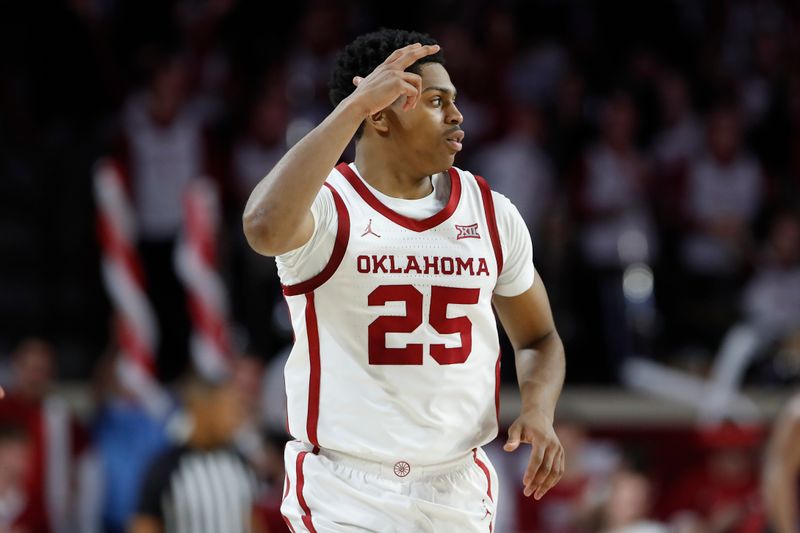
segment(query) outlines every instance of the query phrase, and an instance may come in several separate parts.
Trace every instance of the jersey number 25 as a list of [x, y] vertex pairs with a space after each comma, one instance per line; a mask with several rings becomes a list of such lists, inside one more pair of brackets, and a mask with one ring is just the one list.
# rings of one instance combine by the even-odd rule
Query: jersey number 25
[[[368, 306], [382, 306], [389, 302], [405, 302], [406, 316], [379, 316], [368, 326], [368, 347], [369, 365], [421, 365], [423, 361], [423, 345], [416, 343], [400, 348], [390, 348], [386, 346], [386, 333], [412, 333], [423, 323], [423, 294], [412, 285], [384, 285], [376, 288], [368, 295]], [[440, 365], [465, 363], [471, 352], [472, 344], [472, 323], [467, 316], [447, 318], [447, 305], [452, 304], [477, 304], [479, 297], [480, 289], [436, 286], [431, 286], [431, 302], [428, 323], [440, 334], [460, 334], [461, 346], [448, 347], [443, 344], [430, 344], [430, 354]]]

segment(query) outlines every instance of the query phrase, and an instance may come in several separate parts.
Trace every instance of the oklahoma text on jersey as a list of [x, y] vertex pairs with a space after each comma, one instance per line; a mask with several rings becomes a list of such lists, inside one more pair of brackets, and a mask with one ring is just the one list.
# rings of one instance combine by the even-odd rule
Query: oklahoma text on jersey
[[399, 274], [407, 274], [411, 273], [428, 275], [432, 274], [439, 275], [473, 276], [490, 275], [486, 259], [485, 257], [471, 258], [440, 256], [421, 256], [407, 255], [403, 256], [387, 255], [358, 255], [356, 263], [358, 272], [364, 274], [376, 274], [380, 273]]

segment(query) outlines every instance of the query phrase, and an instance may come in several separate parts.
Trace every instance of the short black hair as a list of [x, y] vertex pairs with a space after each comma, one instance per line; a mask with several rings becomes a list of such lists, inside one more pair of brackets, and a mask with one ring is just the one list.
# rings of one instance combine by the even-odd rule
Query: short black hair
[[[365, 77], [383, 62], [393, 51], [411, 44], [418, 43], [425, 45], [434, 45], [438, 42], [427, 34], [411, 31], [383, 28], [377, 31], [362, 35], [346, 46], [338, 56], [331, 77], [329, 85], [329, 96], [332, 103], [335, 107], [353, 92], [355, 88], [352, 81], [355, 76]], [[444, 66], [444, 56], [440, 50], [419, 60], [405, 70], [409, 72], [420, 74], [421, 65], [427, 63], [438, 63]], [[361, 127], [357, 136], [362, 132]]]

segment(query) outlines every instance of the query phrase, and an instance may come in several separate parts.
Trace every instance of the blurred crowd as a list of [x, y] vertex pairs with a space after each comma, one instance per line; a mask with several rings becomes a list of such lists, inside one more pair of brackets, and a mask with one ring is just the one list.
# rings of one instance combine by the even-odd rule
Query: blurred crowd
[[[147, 520], [169, 521], [167, 497], [191, 501], [193, 494], [216, 489], [226, 478], [184, 474], [191, 486], [182, 485], [171, 474], [197, 458], [213, 473], [215, 461], [242, 462], [245, 491], [226, 488], [221, 500], [211, 495], [201, 503], [205, 507], [239, 497], [251, 512], [255, 533], [286, 531], [279, 510], [286, 489], [283, 457], [285, 412], [281, 365], [265, 366], [258, 358], [237, 358], [228, 379], [214, 384], [196, 377], [183, 378], [173, 390], [174, 407], [166, 417], [154, 418], [117, 382], [110, 357], [99, 364], [92, 382], [91, 410], [78, 419], [54, 391], [55, 361], [53, 346], [39, 339], [25, 339], [12, 356], [12, 384], [0, 406], [0, 530], [12, 533], [74, 533], [151, 531], [135, 527]], [[776, 498], [787, 491], [780, 477], [793, 486], [800, 465], [782, 460], [780, 450], [767, 452], [767, 428], [726, 425], [704, 428], [587, 428], [586, 421], [565, 415], [555, 425], [567, 457], [564, 478], [538, 503], [522, 495], [522, 476], [530, 456], [526, 446], [510, 455], [496, 441], [485, 448], [500, 477], [500, 495], [496, 531], [504, 533], [667, 533], [762, 532], [767, 524], [767, 507], [761, 496], [762, 465], [767, 464], [768, 478], [777, 476]], [[785, 448], [791, 456], [800, 426], [800, 403], [795, 401], [793, 424], [788, 415], [775, 434], [786, 433], [782, 444], [776, 439], [772, 447]]]
[[[227, 379], [217, 383], [188, 375], [171, 390], [173, 408], [162, 417], [153, 416], [120, 384], [110, 357], [102, 359], [91, 382], [91, 411], [78, 418], [63, 398], [55, 393], [56, 360], [53, 346], [39, 339], [30, 338], [21, 343], [11, 358], [11, 385], [0, 405], [0, 531], [11, 533], [74, 533], [151, 531], [135, 529], [135, 520], [159, 519], [163, 522], [168, 511], [161, 505], [175, 485], [170, 476], [179, 464], [169, 463], [176, 457], [186, 461], [196, 457], [212, 465], [223, 453], [244, 466], [234, 472], [242, 472], [248, 491], [238, 491], [225, 484], [231, 476], [210, 479], [192, 478], [192, 490], [207, 491], [216, 483], [225, 491], [222, 498], [211, 497], [201, 503], [207, 507], [217, 504], [230, 507], [240, 495], [254, 522], [261, 526], [257, 533], [285, 530], [278, 510], [284, 490], [283, 446], [289, 438], [284, 429], [285, 404], [272, 402], [264, 387], [272, 381], [262, 362], [253, 358], [239, 358]], [[172, 494], [172, 498], [191, 496], [185, 488], [180, 496]], [[203, 512], [195, 507], [184, 512]], [[236, 528], [230, 518], [226, 527]]]
[[329, 112], [326, 83], [337, 51], [357, 34], [382, 25], [411, 27], [432, 33], [442, 44], [458, 96], [468, 140], [456, 164], [485, 176], [494, 188], [512, 198], [531, 229], [537, 266], [549, 289], [560, 331], [569, 352], [568, 382], [617, 383], [627, 357], [641, 356], [700, 373], [706, 371], [732, 326], [746, 324], [760, 338], [748, 359], [746, 380], [768, 384], [792, 382], [800, 368], [797, 330], [800, 323], [800, 150], [799, 11], [794, 3], [775, 0], [619, 2], [459, 2], [412, 3], [402, 16], [379, 4], [322, 0], [273, 6], [253, 0], [71, 1], [13, 5], [2, 20], [3, 75], [0, 79], [0, 171], [2, 175], [0, 252], [6, 259], [0, 266], [0, 351], [8, 351], [26, 333], [54, 340], [66, 377], [86, 378], [109, 342], [109, 307], [100, 279], [91, 186], [93, 164], [102, 156], [112, 156], [124, 166], [137, 220], [138, 248], [163, 335], [159, 371], [170, 382], [185, 368], [188, 322], [184, 292], [173, 271], [173, 247], [182, 225], [181, 198], [189, 181], [205, 175], [216, 181], [224, 210], [221, 268], [232, 304], [237, 348], [270, 360], [289, 340], [273, 262], [249, 251], [241, 234], [240, 216], [248, 193], [284, 152]]
[[[241, 213], [249, 192], [282, 155], [328, 113], [327, 82], [337, 51], [358, 34], [383, 26], [427, 31], [441, 43], [463, 116], [466, 141], [455, 165], [480, 174], [516, 204], [531, 230], [536, 266], [545, 281], [568, 356], [567, 383], [620, 383], [628, 359], [642, 357], [702, 376], [721, 358], [731, 359], [742, 382], [771, 386], [796, 383], [800, 372], [800, 6], [787, 0], [527, 1], [407, 1], [402, 9], [387, 3], [314, 0], [275, 4], [258, 0], [53, 0], [8, 4], [0, 21], [0, 354], [0, 381], [10, 389], [10, 399], [0, 403], [0, 518], [30, 516], [20, 533], [44, 530], [37, 517], [58, 530], [67, 511], [82, 532], [100, 516], [107, 531], [120, 531], [136, 507], [138, 487], [151, 459], [186, 434], [179, 422], [152, 421], [116, 385], [111, 357], [115, 344], [111, 306], [101, 281], [92, 180], [95, 162], [112, 156], [123, 167], [139, 233], [136, 245], [161, 332], [156, 371], [164, 383], [177, 384], [189, 365], [187, 293], [175, 273], [173, 251], [182, 228], [181, 202], [187, 183], [204, 176], [214, 180], [223, 204], [220, 271], [228, 291], [236, 363], [233, 375], [250, 428], [235, 439], [258, 474], [267, 520], [273, 520], [282, 485], [282, 361], [292, 337], [273, 262], [250, 251], [241, 232]], [[561, 440], [576, 449], [564, 482], [539, 506], [514, 506], [507, 531], [564, 531], [655, 531], [677, 524], [689, 531], [741, 531], [760, 520], [757, 506], [740, 505], [755, 494], [760, 438], [746, 435], [698, 437], [698, 462], [668, 472], [648, 460], [617, 445], [618, 437], [594, 443], [579, 425], [564, 424]], [[94, 383], [90, 418], [79, 423], [50, 391], [55, 378]], [[511, 349], [504, 350], [503, 378], [513, 383]], [[510, 480], [521, 466], [498, 457]]]

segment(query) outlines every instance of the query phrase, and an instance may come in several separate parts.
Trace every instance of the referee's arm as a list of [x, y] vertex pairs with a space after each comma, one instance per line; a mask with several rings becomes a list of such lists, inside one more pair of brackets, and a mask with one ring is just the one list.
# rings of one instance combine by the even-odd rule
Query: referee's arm
[[149, 465], [142, 479], [137, 505], [128, 526], [128, 533], [161, 533], [165, 531], [163, 512], [161, 505], [163, 487], [168, 487], [170, 476], [177, 461], [177, 455], [173, 453], [167, 453], [159, 456]]

